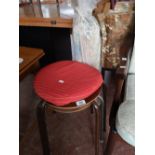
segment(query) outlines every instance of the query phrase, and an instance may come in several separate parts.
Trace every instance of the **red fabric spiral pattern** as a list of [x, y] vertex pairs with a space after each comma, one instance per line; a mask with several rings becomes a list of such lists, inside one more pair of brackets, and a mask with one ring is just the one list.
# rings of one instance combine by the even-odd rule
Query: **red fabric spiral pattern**
[[86, 64], [74, 61], [58, 61], [60, 62], [53, 63], [49, 65], [48, 65], [39, 71], [35, 78], [34, 83], [34, 88], [37, 95], [46, 101], [53, 104], [57, 106], [63, 106], [72, 102], [78, 101], [86, 98], [93, 94], [102, 84], [103, 82], [102, 76], [98, 70]]

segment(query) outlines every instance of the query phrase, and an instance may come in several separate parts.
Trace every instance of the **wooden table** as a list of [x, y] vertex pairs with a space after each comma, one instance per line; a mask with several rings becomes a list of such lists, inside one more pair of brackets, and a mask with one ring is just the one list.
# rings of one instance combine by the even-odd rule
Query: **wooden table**
[[19, 57], [22, 58], [23, 58], [23, 62], [20, 64], [19, 65], [19, 72], [20, 80], [23, 79], [26, 74], [34, 69], [34, 65], [35, 67], [37, 63], [38, 64], [39, 59], [44, 56], [44, 53], [42, 49], [33, 48], [21, 47], [19, 49]]
[[40, 5], [36, 2], [24, 4], [21, 4], [19, 7], [19, 25], [22, 26], [31, 26], [48, 27], [53, 27], [68, 28], [72, 28], [72, 19], [65, 19], [60, 17], [59, 12], [58, 6], [56, 2], [57, 1], [51, 0], [51, 2], [47, 1], [44, 1], [40, 3]]

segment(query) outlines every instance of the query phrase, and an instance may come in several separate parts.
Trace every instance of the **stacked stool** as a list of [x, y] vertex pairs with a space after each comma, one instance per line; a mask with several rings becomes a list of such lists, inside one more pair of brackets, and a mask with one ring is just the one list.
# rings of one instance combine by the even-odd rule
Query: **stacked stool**
[[43, 150], [43, 155], [49, 155], [50, 151], [47, 131], [47, 127], [45, 117], [45, 108], [49, 108], [52, 111], [63, 113], [72, 113], [81, 111], [91, 107], [95, 108], [96, 123], [96, 127], [95, 133], [96, 137], [95, 142], [95, 155], [99, 155], [99, 106], [96, 100], [100, 92], [103, 82], [102, 76], [98, 70], [86, 64], [74, 61], [59, 61], [48, 65], [39, 71], [35, 78], [34, 83], [34, 88], [37, 95], [41, 98], [41, 102], [38, 105], [37, 110], [37, 114], [39, 129]]

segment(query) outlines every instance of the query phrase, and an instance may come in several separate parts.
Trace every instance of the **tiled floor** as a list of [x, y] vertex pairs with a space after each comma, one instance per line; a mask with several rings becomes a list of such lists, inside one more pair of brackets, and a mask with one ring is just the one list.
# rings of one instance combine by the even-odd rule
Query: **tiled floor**
[[[53, 155], [94, 155], [94, 118], [94, 114], [90, 114], [90, 110], [86, 110], [78, 113], [70, 114], [65, 114], [53, 113], [47, 110], [47, 114], [48, 130], [49, 135], [50, 145]], [[40, 139], [37, 126], [35, 111], [36, 106], [38, 99], [32, 90], [32, 84], [33, 76], [29, 75], [24, 81], [20, 82], [20, 155], [42, 155], [42, 151], [41, 146]], [[107, 92], [107, 132], [105, 136], [106, 142], [107, 140], [109, 130], [108, 121], [111, 104], [113, 99], [114, 89], [113, 80], [108, 87]], [[125, 145], [119, 142], [116, 146], [113, 155], [134, 155], [134, 151], [128, 151], [128, 145]], [[100, 155], [103, 155], [103, 149], [105, 145], [100, 144]], [[31, 132], [25, 132], [29, 130]], [[25, 134], [29, 134], [26, 137]]]

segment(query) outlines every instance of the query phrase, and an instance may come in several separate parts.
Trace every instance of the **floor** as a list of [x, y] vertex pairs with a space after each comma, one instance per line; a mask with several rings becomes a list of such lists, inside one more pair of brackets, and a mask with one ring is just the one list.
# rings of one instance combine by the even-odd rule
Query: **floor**
[[[94, 124], [95, 126], [94, 114], [91, 113], [89, 109], [78, 113], [70, 114], [61, 114], [52, 112], [47, 110], [46, 115], [47, 113], [48, 130], [51, 150], [53, 155], [94, 155]], [[24, 80], [20, 82], [20, 115], [19, 113], [20, 121], [20, 127], [19, 131], [20, 137], [20, 155], [42, 155], [42, 150], [37, 125], [35, 111], [36, 106], [39, 100], [35, 94], [32, 87], [32, 83], [34, 76], [30, 73]], [[107, 127], [107, 131], [105, 135], [105, 143], [100, 145], [100, 155], [103, 155], [103, 150], [108, 138], [109, 130], [108, 122], [110, 110], [112, 103], [114, 92], [114, 83], [112, 78], [108, 85], [107, 94], [107, 114], [106, 112], [107, 120], [106, 119]], [[114, 149], [113, 153], [110, 155], [134, 155], [134, 150], [125, 143], [120, 142], [123, 141], [117, 137], [118, 136], [113, 135], [114, 140], [117, 140], [118, 142]]]

